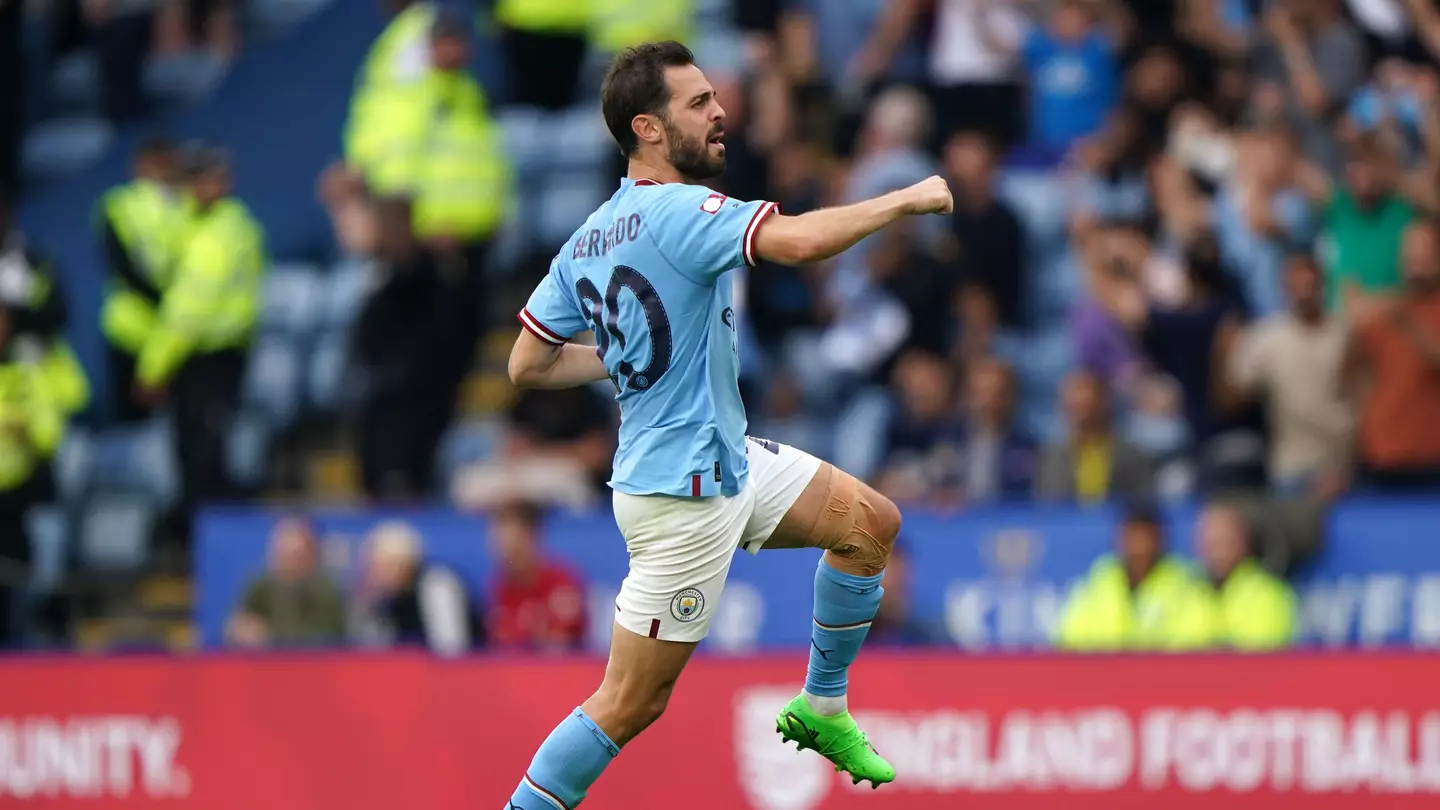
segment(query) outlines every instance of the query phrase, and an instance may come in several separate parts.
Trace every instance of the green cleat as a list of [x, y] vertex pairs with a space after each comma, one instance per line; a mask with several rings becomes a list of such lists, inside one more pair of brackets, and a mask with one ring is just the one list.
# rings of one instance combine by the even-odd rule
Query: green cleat
[[848, 712], [830, 716], [821, 716], [812, 709], [802, 694], [785, 706], [777, 717], [777, 731], [784, 740], [795, 742], [798, 750], [812, 749], [834, 764], [836, 771], [851, 774], [853, 784], [868, 779], [873, 789], [895, 779], [895, 769], [878, 754]]

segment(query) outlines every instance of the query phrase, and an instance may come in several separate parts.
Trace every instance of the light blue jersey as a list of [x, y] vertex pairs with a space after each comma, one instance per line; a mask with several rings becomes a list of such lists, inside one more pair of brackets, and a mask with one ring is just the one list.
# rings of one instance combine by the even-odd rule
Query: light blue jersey
[[588, 328], [594, 332], [599, 354], [617, 389], [622, 418], [611, 486], [626, 494], [688, 496], [736, 495], [743, 488], [748, 472], [745, 448], [746, 417], [738, 388], [739, 364], [732, 286], [727, 271], [756, 263], [752, 245], [759, 223], [777, 207], [771, 202], [739, 202], [700, 186], [624, 180], [615, 195], [594, 213], [561, 250], [519, 317], [523, 325], [540, 339], [556, 345]]

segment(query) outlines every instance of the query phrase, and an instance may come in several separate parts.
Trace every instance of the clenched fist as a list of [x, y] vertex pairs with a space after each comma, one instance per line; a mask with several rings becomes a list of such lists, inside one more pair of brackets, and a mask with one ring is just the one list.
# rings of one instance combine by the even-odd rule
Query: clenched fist
[[938, 214], [950, 214], [953, 210], [953, 199], [947, 181], [939, 176], [932, 176], [904, 190], [907, 198], [906, 213], [913, 215]]

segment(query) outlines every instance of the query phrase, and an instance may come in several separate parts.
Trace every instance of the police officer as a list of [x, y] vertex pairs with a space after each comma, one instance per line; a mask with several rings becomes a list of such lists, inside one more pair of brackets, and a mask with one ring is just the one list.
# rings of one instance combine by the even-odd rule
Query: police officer
[[1294, 640], [1297, 624], [1296, 597], [1288, 584], [1264, 569], [1252, 556], [1250, 532], [1242, 513], [1233, 506], [1218, 503], [1208, 506], [1200, 516], [1196, 531], [1197, 552], [1207, 578], [1212, 643], [1217, 646], [1249, 651], [1271, 650], [1286, 647]]
[[[8, 309], [10, 322], [6, 361], [33, 366], [50, 399], [68, 419], [88, 406], [90, 383], [64, 336], [69, 314], [64, 290], [48, 256], [33, 247], [22, 232], [11, 227], [8, 208], [0, 201], [0, 305]], [[38, 490], [47, 499], [53, 496], [53, 485], [48, 462], [37, 471]]]
[[1073, 590], [1062, 614], [1057, 640], [1058, 647], [1076, 651], [1183, 650], [1202, 648], [1211, 642], [1206, 599], [1199, 580], [1185, 564], [1166, 552], [1164, 532], [1159, 514], [1147, 505], [1134, 505], [1125, 514], [1117, 539], [1116, 553], [1102, 556]]
[[106, 193], [97, 208], [97, 230], [109, 272], [106, 297], [102, 307], [101, 326], [108, 343], [107, 351], [114, 417], [123, 423], [148, 417], [151, 405], [136, 396], [135, 361], [155, 326], [156, 311], [172, 277], [188, 207], [182, 195], [175, 188], [175, 147], [166, 139], [154, 138], [142, 143], [133, 160], [133, 180]]
[[19, 319], [11, 308], [0, 306], [0, 648], [12, 646], [19, 637], [19, 608], [31, 555], [30, 543], [25, 518], [32, 506], [47, 499], [45, 483], [36, 476], [61, 442], [65, 423], [64, 413], [50, 397], [39, 364], [13, 360], [15, 327]]
[[183, 156], [183, 173], [194, 205], [171, 280], [161, 298], [155, 326], [139, 353], [136, 375], [142, 398], [154, 402], [164, 393], [173, 407], [177, 455], [182, 477], [182, 515], [188, 519], [202, 501], [230, 499], [234, 494], [226, 463], [226, 442], [237, 412], [239, 391], [258, 311], [266, 260], [263, 231], [246, 206], [231, 195], [231, 177], [226, 153], [213, 147], [196, 146]]

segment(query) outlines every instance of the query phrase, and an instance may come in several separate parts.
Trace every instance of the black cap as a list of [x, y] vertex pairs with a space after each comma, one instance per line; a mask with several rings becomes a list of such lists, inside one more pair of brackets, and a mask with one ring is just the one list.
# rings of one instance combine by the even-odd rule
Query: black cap
[[1163, 524], [1163, 519], [1160, 510], [1153, 502], [1145, 501], [1135, 501], [1124, 505], [1122, 513], [1122, 524], [1127, 525], [1140, 525], [1161, 528]]
[[180, 161], [182, 171], [188, 176], [192, 177], [208, 171], [224, 169], [228, 167], [229, 157], [227, 150], [217, 145], [200, 141], [187, 142], [182, 148]]
[[454, 37], [469, 37], [473, 30], [473, 19], [460, 10], [452, 8], [443, 8], [436, 11], [435, 16], [430, 28], [430, 38], [435, 39]]

